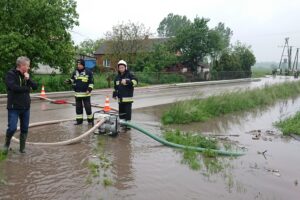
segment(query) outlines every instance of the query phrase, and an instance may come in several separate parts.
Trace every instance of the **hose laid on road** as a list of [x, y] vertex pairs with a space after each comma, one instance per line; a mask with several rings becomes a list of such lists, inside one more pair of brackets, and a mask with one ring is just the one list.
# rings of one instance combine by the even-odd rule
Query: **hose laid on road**
[[[106, 119], [104, 118], [99, 121], [90, 129], [81, 135], [72, 139], [71, 139], [64, 141], [50, 143], [32, 142], [27, 142], [25, 143], [29, 145], [46, 146], [55, 146], [68, 145], [72, 144], [77, 143], [81, 140], [86, 137], [92, 133], [105, 122]], [[30, 124], [29, 127], [33, 127], [42, 126], [46, 125], [55, 124], [68, 121], [72, 121], [75, 119], [65, 119], [63, 120], [58, 120], [48, 121], [36, 123]], [[20, 142], [18, 138], [13, 137], [12, 140], [13, 141], [18, 143]], [[19, 128], [18, 129], [19, 131]]]
[[246, 153], [240, 152], [233, 152], [221, 150], [210, 149], [202, 148], [203, 147], [187, 146], [178, 144], [170, 142], [155, 135], [150, 133], [147, 131], [131, 123], [123, 121], [120, 122], [120, 123], [127, 126], [131, 127], [143, 133], [149, 137], [155, 140], [164, 145], [171, 147], [183, 149], [188, 150], [192, 150], [200, 152], [203, 152], [207, 150], [211, 151], [218, 154], [218, 155], [229, 156], [241, 156], [245, 154]]
[[[120, 123], [127, 126], [131, 127], [143, 133], [149, 137], [164, 145], [171, 147], [202, 152], [209, 150], [219, 155], [228, 156], [240, 156], [246, 154], [242, 152], [233, 152], [221, 150], [210, 149], [202, 148], [203, 147], [187, 146], [170, 142], [155, 135], [150, 133], [147, 131], [131, 123], [123, 121], [120, 122]], [[89, 130], [83, 134], [75, 138], [68, 140], [59, 142], [49, 143], [44, 143], [26, 142], [26, 144], [33, 145], [53, 146], [66, 145], [73, 144], [78, 142], [84, 138], [92, 133], [105, 122], [105, 118], [103, 118], [95, 125]], [[29, 125], [29, 127], [33, 127], [46, 125], [59, 123], [69, 121], [74, 119], [66, 119], [64, 120], [59, 120], [49, 121], [32, 124]], [[56, 101], [48, 98], [36, 96], [39, 98], [52, 102]], [[13, 137], [13, 141], [18, 142], [20, 141], [17, 138]], [[65, 103], [70, 104], [74, 104], [74, 102], [66, 101], [65, 102]], [[94, 105], [94, 107], [103, 108], [103, 107]], [[116, 111], [118, 110], [116, 109], [112, 109]]]
[[[59, 100], [54, 100], [46, 97], [38, 96], [32, 96], [35, 98], [40, 98], [42, 100], [46, 100], [52, 103], [55, 103]], [[71, 101], [65, 100], [62, 101], [61, 99], [61, 101], [64, 103], [57, 103], [60, 104], [68, 104], [75, 105], [76, 103]], [[103, 108], [105, 107], [95, 104], [91, 103], [91, 106], [97, 108]], [[111, 110], [118, 111], [118, 109], [114, 108], [111, 107]]]

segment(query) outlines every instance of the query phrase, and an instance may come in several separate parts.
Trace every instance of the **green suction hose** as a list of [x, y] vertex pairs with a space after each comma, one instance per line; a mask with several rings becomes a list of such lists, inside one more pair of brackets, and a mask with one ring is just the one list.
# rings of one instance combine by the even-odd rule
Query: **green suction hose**
[[171, 147], [183, 149], [192, 150], [196, 151], [201, 152], [208, 150], [218, 154], [218, 155], [229, 156], [240, 156], [246, 154], [243, 152], [233, 152], [221, 150], [209, 149], [199, 147], [191, 146], [186, 146], [178, 144], [173, 143], [159, 137], [153, 134], [152, 134], [145, 130], [131, 123], [123, 121], [120, 122], [120, 123], [127, 126], [135, 129], [143, 133], [149, 137], [155, 140], [164, 145]]

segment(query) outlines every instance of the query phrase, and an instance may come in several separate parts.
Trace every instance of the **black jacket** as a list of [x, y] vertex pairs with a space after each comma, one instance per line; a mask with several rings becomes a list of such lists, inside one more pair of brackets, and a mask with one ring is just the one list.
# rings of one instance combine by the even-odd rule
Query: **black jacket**
[[31, 101], [30, 96], [30, 91], [31, 89], [36, 90], [37, 88], [37, 84], [30, 79], [29, 80], [25, 80], [24, 75], [22, 75], [19, 71], [15, 69], [11, 69], [6, 75], [5, 80], [7, 91], [7, 109], [29, 109]]
[[94, 86], [93, 72], [88, 69], [85, 68], [81, 70], [76, 69], [73, 73], [71, 79], [70, 79], [73, 85], [73, 88], [76, 93], [75, 96], [78, 97], [86, 97], [91, 95], [86, 93], [87, 91], [91, 92]]
[[[135, 78], [135, 76], [127, 70], [123, 73], [125, 74], [118, 73], [114, 81], [114, 87], [113, 98], [118, 97], [120, 103], [131, 103], [133, 102], [133, 98], [134, 88], [137, 84], [138, 82], [137, 78]], [[122, 79], [125, 79], [126, 81], [126, 85], [121, 84]]]

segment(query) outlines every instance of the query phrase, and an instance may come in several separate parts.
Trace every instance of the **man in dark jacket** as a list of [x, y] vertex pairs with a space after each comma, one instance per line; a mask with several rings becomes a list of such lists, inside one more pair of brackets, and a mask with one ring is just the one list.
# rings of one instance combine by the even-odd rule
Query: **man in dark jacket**
[[[118, 69], [118, 74], [115, 79], [114, 82], [114, 88], [113, 97], [114, 99], [118, 98], [119, 106], [119, 111], [120, 119], [125, 119], [123, 120], [129, 121], [131, 120], [132, 108], [133, 98], [134, 88], [137, 84], [138, 82], [134, 75], [128, 70], [127, 64], [124, 60], [120, 60], [117, 65]], [[130, 128], [125, 127], [128, 129]]]
[[93, 73], [89, 70], [85, 68], [85, 63], [83, 59], [79, 59], [78, 61], [77, 59], [77, 68], [73, 73], [70, 79], [69, 79], [64, 82], [68, 83], [73, 84], [73, 88], [75, 92], [76, 108], [76, 121], [75, 125], [79, 125], [83, 123], [83, 104], [87, 115], [87, 119], [89, 124], [93, 124], [93, 118], [91, 106], [91, 91], [93, 90], [94, 84]]
[[28, 72], [30, 68], [30, 60], [26, 57], [21, 56], [17, 59], [16, 63], [17, 67], [11, 70], [6, 74], [5, 81], [7, 89], [7, 99], [8, 121], [8, 127], [6, 133], [6, 137], [4, 147], [4, 153], [7, 153], [10, 145], [11, 139], [16, 131], [17, 130], [18, 118], [20, 119], [20, 152], [25, 154], [25, 147], [28, 130], [30, 115], [30, 102], [31, 104], [30, 93], [31, 89], [37, 89], [37, 84], [33, 81], [32, 81]]

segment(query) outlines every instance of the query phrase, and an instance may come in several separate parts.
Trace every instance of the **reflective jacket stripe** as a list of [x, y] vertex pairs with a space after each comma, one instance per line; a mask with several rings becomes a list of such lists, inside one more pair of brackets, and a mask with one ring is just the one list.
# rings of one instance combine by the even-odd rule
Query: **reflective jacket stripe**
[[77, 92], [76, 94], [75, 92], [75, 97], [87, 97], [91, 96], [91, 93], [82, 92], [81, 94], [81, 92]]

